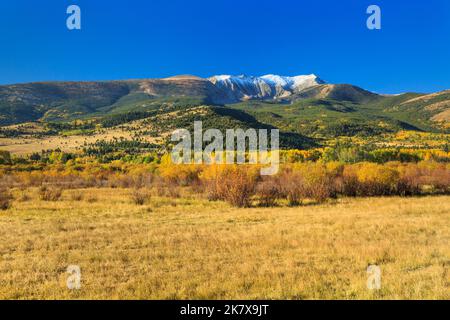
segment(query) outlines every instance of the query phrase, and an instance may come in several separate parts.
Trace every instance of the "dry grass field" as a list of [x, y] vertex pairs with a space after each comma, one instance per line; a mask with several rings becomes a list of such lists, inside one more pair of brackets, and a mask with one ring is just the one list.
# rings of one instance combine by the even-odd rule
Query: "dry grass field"
[[[132, 132], [119, 129], [111, 129], [109, 130], [103, 130], [103, 132], [90, 135], [74, 135], [66, 136], [62, 135], [46, 136], [39, 138], [28, 136], [14, 137], [8, 138], [0, 137], [0, 150], [8, 151], [12, 154], [22, 156], [27, 155], [44, 150], [55, 149], [60, 149], [66, 152], [75, 152], [80, 150], [86, 144], [92, 144], [100, 140], [111, 141], [114, 139], [132, 139]], [[145, 137], [142, 141], [153, 142], [158, 142], [158, 138]]]
[[[342, 199], [320, 205], [307, 205], [293, 208], [285, 207], [236, 209], [222, 202], [211, 202], [187, 196], [175, 200], [154, 196], [142, 206], [132, 203], [132, 189], [99, 189], [65, 190], [60, 201], [40, 201], [37, 189], [17, 190], [13, 192], [16, 199], [10, 209], [0, 212], [0, 298], [5, 299], [188, 299], [450, 299], [450, 196], [407, 198], [388, 198]], [[382, 269], [382, 289], [377, 291], [368, 290], [366, 269], [369, 264], [377, 264]], [[82, 276], [80, 290], [68, 290], [66, 284], [68, 265], [80, 265]]]

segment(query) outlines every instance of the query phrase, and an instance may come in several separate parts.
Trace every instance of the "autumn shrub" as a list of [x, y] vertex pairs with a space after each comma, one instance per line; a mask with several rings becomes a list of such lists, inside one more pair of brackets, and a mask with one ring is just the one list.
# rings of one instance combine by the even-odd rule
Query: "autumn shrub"
[[194, 182], [190, 185], [190, 191], [191, 193], [199, 195], [200, 194], [204, 194], [205, 192], [205, 186], [199, 179], [199, 180], [198, 180]]
[[254, 195], [259, 171], [255, 166], [237, 165], [208, 165], [200, 177], [205, 184], [210, 200], [224, 200], [237, 207], [250, 207], [252, 196]]
[[427, 172], [426, 181], [428, 185], [432, 186], [432, 191], [435, 193], [439, 193], [446, 194], [450, 192], [450, 170], [446, 168], [447, 167], [441, 165]]
[[306, 195], [307, 193], [308, 197], [319, 203], [325, 202], [328, 198], [330, 198], [332, 194], [332, 190], [329, 185], [325, 182], [321, 181], [322, 182], [317, 182], [309, 185], [306, 190]]
[[222, 186], [219, 190], [224, 199], [234, 206], [239, 207], [249, 207], [251, 203], [251, 197], [253, 196], [255, 189], [257, 176], [253, 174], [244, 168], [234, 167], [226, 171], [222, 178]]
[[38, 171], [34, 171], [32, 172], [21, 172], [17, 174], [18, 178], [20, 179], [22, 184], [26, 186], [33, 187], [41, 186], [44, 180], [44, 176], [42, 172]]
[[83, 194], [81, 191], [77, 190], [76, 190], [71, 193], [71, 199], [74, 201], [79, 201], [83, 200], [84, 195]]
[[139, 205], [143, 205], [148, 201], [150, 200], [151, 196], [148, 190], [135, 188], [137, 189], [135, 189], [132, 191], [131, 196], [132, 199], [134, 204]]
[[286, 198], [289, 206], [296, 206], [301, 204], [303, 200], [306, 196], [303, 176], [298, 172], [289, 168], [283, 168], [281, 172], [278, 177], [280, 188], [281, 195]]
[[147, 188], [151, 187], [154, 178], [152, 174], [148, 173], [149, 174], [140, 174], [134, 175], [134, 187], [139, 188]]
[[357, 172], [357, 176], [360, 183], [359, 187], [358, 194], [362, 196], [374, 196], [391, 195], [396, 194], [396, 186], [399, 179], [399, 173], [396, 168], [378, 164], [372, 163], [361, 163]]
[[421, 194], [421, 189], [419, 185], [413, 180], [406, 178], [400, 178], [396, 185], [396, 194], [403, 197], [408, 196], [412, 196]]
[[70, 179], [66, 185], [66, 188], [75, 189], [90, 187], [91, 185], [88, 180], [78, 176], [71, 176]]
[[159, 172], [162, 178], [170, 183], [174, 183], [183, 186], [191, 185], [194, 181], [198, 181], [200, 174], [202, 170], [202, 166], [195, 164], [174, 164], [171, 160], [169, 155], [163, 157], [161, 165], [159, 168]]
[[223, 191], [221, 185], [221, 176], [223, 176], [224, 165], [208, 165], [202, 172], [200, 175], [200, 183], [204, 192], [206, 193], [208, 200], [213, 201], [221, 200], [225, 200], [223, 195]]
[[14, 175], [8, 174], [0, 174], [0, 189], [10, 188], [14, 186], [18, 186], [20, 188], [22, 185]]
[[361, 186], [358, 179], [357, 173], [354, 166], [345, 166], [343, 171], [341, 175], [336, 179], [335, 184], [340, 194], [350, 197], [354, 197], [358, 195]]
[[155, 194], [159, 197], [181, 198], [180, 197], [182, 196], [181, 189], [180, 185], [176, 182], [175, 181], [171, 181], [157, 177], [156, 177], [152, 183], [151, 187], [149, 187], [149, 191], [150, 189], [154, 195]]
[[39, 196], [41, 200], [46, 201], [59, 201], [62, 195], [62, 189], [57, 187], [53, 187], [43, 186], [39, 188]]
[[114, 174], [108, 177], [108, 186], [114, 188], [142, 188], [151, 186], [154, 177], [150, 174], [137, 174], [119, 173]]
[[401, 196], [412, 196], [421, 194], [422, 190], [421, 181], [422, 172], [421, 171], [416, 164], [408, 164], [404, 165], [398, 166], [399, 176], [397, 183], [396, 189], [396, 193]]
[[267, 177], [258, 183], [256, 187], [256, 194], [258, 198], [260, 206], [267, 207], [271, 207], [275, 206], [277, 201], [282, 195], [281, 186], [280, 188], [279, 180], [273, 177]]
[[122, 173], [115, 173], [106, 177], [107, 185], [108, 187], [113, 188], [131, 188], [133, 185], [133, 181], [132, 177], [126, 174]]
[[24, 189], [21, 193], [20, 197], [17, 199], [21, 202], [26, 202], [31, 200], [31, 197], [27, 194], [25, 190]]
[[179, 186], [173, 185], [174, 186], [170, 186], [166, 189], [167, 191], [166, 196], [170, 197], [171, 198], [181, 198], [181, 190]]
[[306, 197], [310, 198], [319, 203], [324, 202], [327, 198], [335, 196], [335, 193], [333, 177], [327, 170], [326, 166], [321, 163], [305, 163], [298, 166], [296, 170], [298, 170], [301, 175], [303, 179], [303, 183], [304, 193]]
[[159, 186], [155, 188], [157, 196], [160, 197], [165, 197], [167, 193], [166, 189], [168, 189], [164, 186]]

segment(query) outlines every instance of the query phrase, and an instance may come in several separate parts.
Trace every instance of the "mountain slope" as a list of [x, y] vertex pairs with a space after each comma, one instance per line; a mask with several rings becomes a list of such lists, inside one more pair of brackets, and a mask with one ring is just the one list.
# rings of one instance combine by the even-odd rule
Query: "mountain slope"
[[294, 100], [307, 98], [324, 99], [331, 99], [339, 101], [346, 101], [356, 103], [366, 103], [371, 102], [382, 99], [382, 97], [376, 94], [355, 86], [347, 84], [321, 84], [323, 85], [318, 85], [307, 88], [292, 96], [289, 100]]
[[369, 107], [375, 108], [386, 116], [406, 122], [421, 129], [426, 131], [438, 128], [445, 130], [449, 130], [450, 118], [449, 120], [450, 100], [450, 90], [439, 92], [427, 95], [410, 93], [400, 95], [392, 97], [388, 97], [373, 104], [369, 104]]
[[54, 118], [65, 118], [80, 114], [92, 113], [98, 108], [103, 106], [112, 104], [121, 97], [129, 93], [130, 89], [126, 83], [117, 81], [119, 82], [69, 82], [35, 83], [0, 86], [0, 123], [14, 123], [32, 120], [36, 120], [43, 117]]
[[227, 102], [227, 93], [206, 79], [192, 76], [179, 76], [163, 79], [157, 79], [143, 80], [138, 82], [138, 90], [147, 94], [152, 97], [196, 97], [212, 104], [219, 104]]

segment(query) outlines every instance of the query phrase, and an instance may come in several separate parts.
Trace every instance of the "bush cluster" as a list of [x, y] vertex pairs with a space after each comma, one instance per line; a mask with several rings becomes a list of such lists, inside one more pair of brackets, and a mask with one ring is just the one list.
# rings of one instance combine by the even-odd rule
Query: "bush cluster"
[[[189, 189], [196, 194], [203, 195], [212, 201], [219, 200], [226, 201], [237, 207], [248, 207], [254, 205], [269, 207], [274, 206], [282, 202], [292, 206], [300, 205], [306, 201], [320, 203], [328, 199], [342, 196], [351, 197], [386, 196], [412, 196], [426, 194], [450, 194], [450, 164], [428, 161], [413, 163], [390, 162], [383, 164], [368, 162], [349, 164], [338, 162], [320, 162], [320, 161], [282, 164], [277, 175], [271, 176], [260, 176], [260, 166], [250, 165], [175, 165], [167, 161], [158, 166], [140, 164], [135, 166], [118, 162], [100, 166], [82, 165], [44, 167], [29, 171], [14, 171], [0, 172], [0, 189], [13, 188], [40, 187], [39, 196], [44, 201], [56, 201], [60, 199], [63, 189], [76, 189], [93, 187], [126, 188], [135, 190], [131, 197], [135, 203], [142, 204], [148, 196], [142, 194], [142, 190], [152, 190], [159, 196], [178, 198], [184, 189]], [[0, 208], [9, 208], [10, 201], [3, 190], [0, 194]], [[81, 195], [73, 194], [72, 200], [82, 199]]]
[[261, 206], [271, 207], [276, 205], [279, 200], [285, 200], [289, 206], [301, 205], [306, 199], [320, 204], [328, 199], [340, 196], [354, 197], [387, 196], [411, 196], [423, 194], [450, 194], [450, 170], [445, 165], [433, 163], [406, 164], [392, 163], [382, 165], [373, 163], [362, 163], [351, 165], [345, 165], [338, 163], [323, 163], [311, 162], [299, 164], [283, 166], [277, 176], [259, 176], [257, 171], [245, 166], [231, 166], [225, 167], [215, 166], [205, 169], [200, 177], [204, 187], [204, 191], [210, 200], [224, 200], [235, 206], [240, 207], [250, 206], [254, 200]]

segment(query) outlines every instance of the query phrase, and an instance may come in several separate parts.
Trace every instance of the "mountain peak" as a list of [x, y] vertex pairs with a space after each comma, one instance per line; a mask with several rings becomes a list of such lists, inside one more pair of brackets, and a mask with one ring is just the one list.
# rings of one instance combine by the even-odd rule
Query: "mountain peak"
[[178, 75], [165, 78], [162, 80], [204, 80], [203, 78], [193, 75], [187, 74], [183, 74], [185, 75]]
[[220, 88], [232, 93], [233, 99], [237, 100], [260, 99], [274, 99], [287, 97], [304, 89], [326, 83], [314, 74], [293, 76], [283, 76], [272, 74], [268, 74], [259, 77], [243, 75], [239, 75], [235, 76], [231, 75], [217, 75], [210, 78], [209, 79], [214, 85]]
[[281, 86], [285, 89], [290, 90], [294, 90], [305, 89], [305, 88], [320, 84], [326, 83], [314, 74], [307, 75], [289, 76], [283, 76], [271, 74], [261, 76], [260, 78], [275, 85]]

